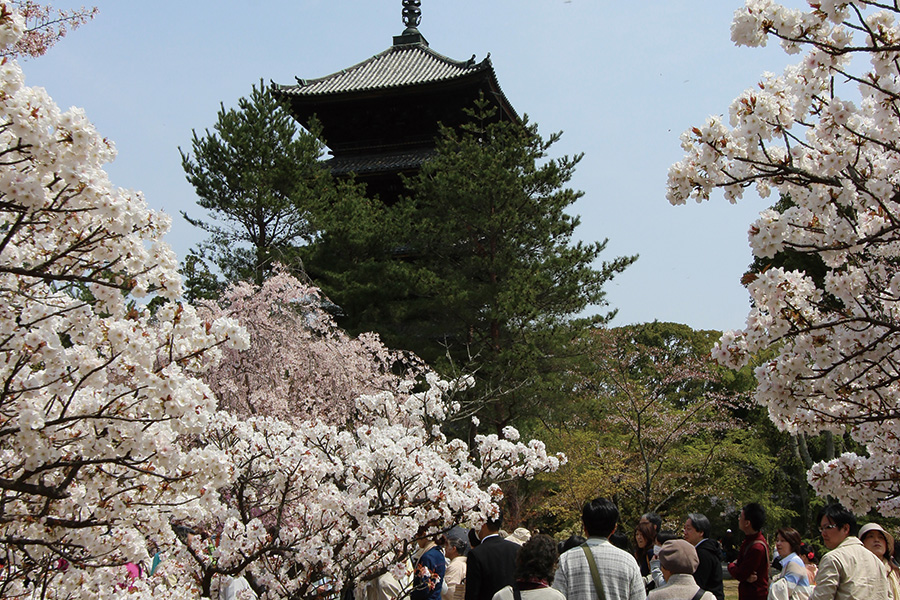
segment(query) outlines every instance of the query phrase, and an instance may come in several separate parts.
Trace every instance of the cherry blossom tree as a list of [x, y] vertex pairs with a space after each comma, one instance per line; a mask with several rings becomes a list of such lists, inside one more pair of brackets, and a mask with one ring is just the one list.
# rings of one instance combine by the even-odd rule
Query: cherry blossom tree
[[[162, 239], [170, 219], [147, 209], [141, 194], [112, 187], [101, 165], [113, 159], [115, 148], [98, 134], [79, 109], [61, 112], [41, 88], [26, 88], [18, 64], [7, 60], [0, 67], [0, 352], [0, 542], [4, 567], [0, 576], [0, 597], [85, 597], [107, 593], [124, 579], [124, 564], [145, 558], [150, 539], [162, 545], [175, 540], [168, 522], [172, 511], [204, 511], [204, 491], [226, 484], [228, 471], [218, 468], [228, 457], [213, 447], [182, 448], [177, 439], [203, 432], [215, 411], [215, 396], [196, 375], [214, 362], [222, 344], [245, 348], [249, 340], [232, 319], [202, 320], [193, 308], [174, 302], [182, 291], [175, 256]], [[25, 31], [25, 19], [0, 4], [0, 45], [9, 48]], [[152, 294], [173, 300], [154, 315], [137, 301]], [[168, 597], [190, 594], [190, 585]]]
[[356, 409], [367, 422], [354, 427], [338, 426], [317, 419], [298, 424], [261, 416], [244, 419], [221, 411], [201, 441], [228, 454], [235, 473], [230, 485], [220, 490], [222, 502], [228, 507], [210, 520], [193, 523], [208, 533], [214, 544], [198, 541], [187, 548], [193, 560], [192, 569], [204, 595], [210, 595], [229, 576], [243, 575], [264, 598], [316, 598], [324, 581], [332, 592], [355, 580], [370, 578], [391, 569], [402, 580], [405, 558], [412, 553], [417, 536], [443, 531], [475, 514], [483, 516], [495, 513], [500, 494], [497, 483], [558, 468], [563, 457], [548, 455], [542, 442], [519, 442], [517, 432], [510, 428], [503, 435], [478, 436], [472, 449], [460, 440], [448, 440], [435, 424], [449, 417], [454, 405], [445, 401], [445, 393], [463, 382], [449, 383], [430, 377], [427, 391], [365, 395], [357, 398]]
[[740, 401], [740, 394], [729, 394], [723, 387], [717, 365], [682, 349], [690, 344], [672, 334], [668, 345], [652, 345], [644, 342], [645, 332], [661, 325], [654, 323], [643, 326], [598, 330], [593, 333], [590, 346], [593, 371], [585, 373], [584, 386], [589, 395], [596, 396], [603, 407], [607, 431], [616, 434], [621, 445], [609, 449], [609, 454], [621, 456], [626, 467], [621, 480], [624, 494], [641, 512], [660, 511], [689, 494], [694, 501], [702, 495], [727, 495], [723, 481], [716, 481], [710, 476], [723, 460], [727, 444], [725, 433], [739, 426], [724, 410]]
[[734, 16], [731, 38], [740, 45], [761, 46], [776, 38], [790, 55], [803, 53], [798, 63], [787, 68], [782, 75], [765, 74], [757, 86], [738, 97], [730, 107], [728, 123], [715, 116], [681, 136], [685, 157], [669, 169], [668, 198], [674, 204], [708, 199], [713, 190], [722, 187], [726, 198], [735, 203], [751, 185], [765, 199], [775, 189], [794, 204], [784, 211], [764, 210], [748, 235], [754, 256], [767, 259], [788, 250], [823, 261], [828, 271], [820, 284], [802, 270], [769, 268], [747, 284], [753, 304], [744, 329], [725, 333], [714, 353], [720, 362], [732, 366], [744, 365], [755, 351], [775, 347], [778, 355], [755, 370], [759, 383], [756, 397], [780, 428], [794, 433], [847, 432], [866, 450], [814, 465], [808, 478], [818, 493], [836, 496], [859, 513], [876, 507], [883, 515], [900, 515], [900, 459], [897, 454], [900, 419], [900, 174], [900, 9], [896, 4], [865, 0], [810, 0], [810, 11], [788, 9], [769, 0], [749, 0]]
[[398, 392], [403, 381], [424, 374], [425, 366], [413, 355], [390, 350], [383, 345], [376, 334], [367, 333], [353, 338], [338, 328], [332, 316], [325, 310], [331, 303], [318, 289], [301, 282], [279, 267], [275, 274], [260, 286], [242, 282], [229, 288], [218, 303], [208, 303], [211, 319], [222, 314], [234, 318], [249, 332], [254, 342], [247, 351], [225, 350], [223, 361], [207, 375], [206, 379], [218, 397], [221, 408], [240, 416], [264, 415], [284, 420], [319, 418], [332, 423], [345, 422], [354, 411], [355, 399], [363, 393]]
[[460, 521], [493, 512], [500, 494], [497, 483], [556, 469], [565, 459], [549, 455], [541, 442], [522, 443], [513, 427], [501, 435], [477, 436], [471, 449], [461, 440], [448, 440], [440, 426], [461, 409], [452, 396], [473, 384], [471, 377], [445, 382], [414, 357], [386, 349], [371, 333], [353, 339], [337, 328], [325, 309], [329, 302], [320, 292], [281, 270], [260, 286], [239, 283], [228, 290], [209, 316], [227, 314], [249, 329], [253, 341], [248, 351], [225, 351], [223, 360], [205, 374], [224, 410], [196, 443], [226, 452], [234, 469], [231, 483], [219, 490], [224, 510], [194, 524], [216, 540], [211, 553], [206, 542], [187, 548], [203, 594], [211, 594], [224, 577], [242, 575], [266, 598], [315, 597], [323, 581], [338, 589], [350, 581], [376, 576], [390, 568], [401, 569], [419, 534], [444, 530]]
[[577, 397], [564, 413], [549, 419], [560, 424], [552, 430], [554, 445], [565, 452], [569, 462], [555, 474], [542, 480], [551, 480], [556, 492], [542, 504], [538, 515], [552, 515], [560, 524], [578, 525], [570, 520], [587, 498], [598, 493], [615, 497], [622, 513], [635, 519], [651, 510], [666, 515], [701, 509], [703, 503], [740, 504], [767, 482], [772, 461], [758, 452], [761, 445], [737, 416], [750, 398], [732, 379], [733, 375], [710, 359], [709, 352], [717, 336], [713, 331], [695, 331], [684, 325], [656, 322], [609, 329], [599, 328], [584, 340], [587, 359], [578, 371]]
[[23, 34], [16, 43], [8, 47], [0, 53], [3, 57], [38, 57], [44, 54], [70, 31], [79, 27], [95, 17], [98, 12], [96, 7], [89, 8], [81, 7], [77, 9], [67, 10], [55, 9], [49, 4], [42, 4], [32, 0], [10, 0], [7, 10], [13, 10], [22, 15], [25, 21]]

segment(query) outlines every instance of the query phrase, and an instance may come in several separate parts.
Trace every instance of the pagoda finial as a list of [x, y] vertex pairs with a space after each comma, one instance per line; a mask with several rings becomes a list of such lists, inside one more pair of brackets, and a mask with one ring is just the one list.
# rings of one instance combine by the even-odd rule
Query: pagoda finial
[[428, 45], [427, 41], [417, 28], [421, 20], [421, 0], [403, 0], [403, 20], [406, 27], [400, 36], [394, 36], [394, 46], [405, 46], [419, 44]]
[[402, 13], [404, 23], [409, 31], [409, 29], [415, 30], [421, 21], [421, 0], [403, 0], [403, 9]]

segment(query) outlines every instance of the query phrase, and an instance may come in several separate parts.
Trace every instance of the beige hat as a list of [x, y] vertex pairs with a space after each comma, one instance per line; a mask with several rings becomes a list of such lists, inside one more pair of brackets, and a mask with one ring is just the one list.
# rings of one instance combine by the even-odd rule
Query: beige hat
[[872, 531], [877, 531], [883, 534], [887, 542], [887, 554], [889, 557], [894, 555], [894, 544], [895, 544], [893, 536], [882, 528], [878, 523], [867, 523], [861, 527], [858, 534], [858, 539], [863, 540], [866, 535]]
[[687, 541], [680, 539], [665, 541], [658, 554], [661, 567], [674, 574], [693, 574], [696, 570], [699, 564], [699, 559], [695, 547]]
[[518, 527], [512, 534], [508, 535], [505, 539], [509, 541], [513, 542], [521, 546], [531, 538], [531, 532], [527, 529], [523, 527]]

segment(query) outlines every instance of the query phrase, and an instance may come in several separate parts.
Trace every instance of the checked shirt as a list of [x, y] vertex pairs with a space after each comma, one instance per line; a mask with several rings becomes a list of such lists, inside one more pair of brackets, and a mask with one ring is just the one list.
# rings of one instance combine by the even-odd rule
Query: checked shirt
[[[591, 537], [587, 542], [596, 562], [601, 582], [603, 586], [606, 600], [646, 600], [645, 588], [636, 559], [628, 553], [614, 546], [605, 538]], [[568, 600], [597, 600], [589, 565], [583, 551], [579, 546], [562, 554], [559, 559], [559, 564], [552, 587], [563, 593]]]

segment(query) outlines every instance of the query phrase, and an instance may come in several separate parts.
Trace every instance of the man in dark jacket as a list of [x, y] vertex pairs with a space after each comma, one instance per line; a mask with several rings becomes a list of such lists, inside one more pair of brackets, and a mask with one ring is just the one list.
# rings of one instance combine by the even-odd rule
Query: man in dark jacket
[[478, 535], [480, 544], [470, 550], [467, 559], [467, 566], [465, 600], [491, 600], [496, 592], [503, 588], [514, 585], [516, 556], [521, 546], [500, 537], [499, 533], [502, 523], [502, 514], [494, 520], [488, 520], [481, 528]]
[[698, 513], [689, 513], [685, 522], [683, 532], [683, 536], [686, 541], [694, 545], [699, 559], [699, 564], [693, 575], [696, 583], [701, 589], [711, 592], [719, 600], [724, 600], [724, 594], [721, 559], [721, 551], [718, 543], [710, 537], [711, 525], [709, 520], [705, 515]]

